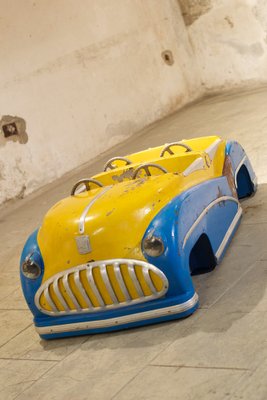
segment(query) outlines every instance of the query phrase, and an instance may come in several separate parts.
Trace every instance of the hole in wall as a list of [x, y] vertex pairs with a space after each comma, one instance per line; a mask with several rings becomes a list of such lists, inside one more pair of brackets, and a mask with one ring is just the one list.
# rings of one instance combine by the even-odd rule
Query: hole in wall
[[3, 125], [2, 128], [5, 138], [7, 138], [13, 135], [17, 135], [18, 133], [18, 131], [15, 123], [11, 123], [9, 124]]
[[26, 122], [23, 118], [15, 116], [7, 115], [6, 115], [1, 118], [0, 123], [0, 146], [5, 144], [8, 141], [18, 142], [22, 144], [24, 144], [28, 142], [28, 136], [26, 130]]
[[166, 50], [162, 52], [161, 55], [164, 61], [167, 65], [173, 65], [174, 63], [173, 53], [169, 50]]

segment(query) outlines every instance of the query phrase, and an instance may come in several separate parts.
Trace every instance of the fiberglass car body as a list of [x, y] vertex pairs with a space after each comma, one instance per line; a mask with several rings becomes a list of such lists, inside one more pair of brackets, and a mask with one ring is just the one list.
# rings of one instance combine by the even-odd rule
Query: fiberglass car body
[[109, 331], [143, 325], [187, 316], [193, 313], [198, 305], [198, 296], [195, 291], [191, 275], [211, 271], [221, 260], [239, 223], [242, 212], [239, 199], [249, 196], [256, 190], [256, 177], [244, 149], [236, 141], [226, 141], [217, 136], [210, 136], [168, 144], [123, 157], [116, 157], [107, 162], [103, 172], [90, 179], [84, 179], [75, 184], [70, 195], [51, 208], [46, 215], [40, 228], [31, 235], [26, 243], [22, 254], [20, 267], [23, 292], [29, 307], [32, 311], [37, 332], [45, 339], [67, 336]]

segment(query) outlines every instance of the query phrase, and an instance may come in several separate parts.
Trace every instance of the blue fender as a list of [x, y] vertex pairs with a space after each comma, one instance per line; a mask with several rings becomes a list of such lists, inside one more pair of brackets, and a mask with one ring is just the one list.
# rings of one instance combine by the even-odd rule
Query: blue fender
[[229, 156], [230, 158], [233, 170], [236, 189], [238, 194], [238, 197], [241, 198], [247, 197], [256, 192], [257, 188], [257, 179], [255, 173], [248, 157], [244, 149], [238, 142], [234, 141], [228, 141], [226, 145], [226, 156]]
[[220, 261], [239, 223], [242, 212], [239, 202], [233, 195], [227, 179], [225, 176], [219, 178], [209, 180], [186, 191], [172, 200], [154, 219], [150, 224], [144, 236], [143, 240], [148, 236], [152, 235], [161, 238], [164, 244], [165, 250], [161, 256], [157, 257], [148, 256], [143, 249], [143, 252], [148, 262], [155, 265], [163, 271], [168, 278], [170, 285], [167, 296], [191, 297], [194, 292], [194, 288], [191, 276], [190, 265], [190, 254], [194, 246], [202, 234], [206, 234], [209, 240], [215, 257], [216, 263]]

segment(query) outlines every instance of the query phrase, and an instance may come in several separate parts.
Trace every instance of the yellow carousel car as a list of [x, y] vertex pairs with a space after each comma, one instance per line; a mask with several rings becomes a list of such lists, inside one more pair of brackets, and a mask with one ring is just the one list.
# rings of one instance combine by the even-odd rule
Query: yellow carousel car
[[256, 177], [249, 160], [242, 146], [234, 141], [226, 141], [217, 136], [209, 136], [167, 144], [122, 157], [114, 157], [105, 164], [104, 171], [90, 178], [82, 179], [73, 186], [70, 195], [53, 206], [46, 215], [41, 226], [30, 236], [23, 249], [20, 268], [22, 286], [25, 298], [33, 315], [37, 332], [45, 339], [117, 330], [184, 317], [193, 313], [198, 305], [198, 296], [193, 286], [192, 275], [211, 271], [221, 260], [240, 221], [242, 210], [239, 200], [254, 193], [256, 189]]

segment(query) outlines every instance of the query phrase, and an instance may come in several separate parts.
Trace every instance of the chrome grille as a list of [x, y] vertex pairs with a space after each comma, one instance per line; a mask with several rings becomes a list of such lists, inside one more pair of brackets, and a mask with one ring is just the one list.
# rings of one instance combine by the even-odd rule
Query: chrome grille
[[143, 261], [124, 259], [114, 259], [84, 264], [61, 272], [50, 278], [40, 286], [35, 296], [35, 304], [40, 311], [47, 314], [56, 316], [73, 313], [87, 313], [116, 308], [149, 301], [159, 298], [165, 295], [168, 289], [168, 281], [163, 272], [156, 267], [148, 263]]

